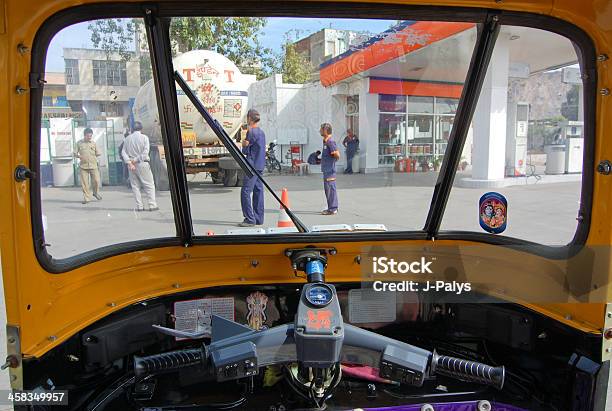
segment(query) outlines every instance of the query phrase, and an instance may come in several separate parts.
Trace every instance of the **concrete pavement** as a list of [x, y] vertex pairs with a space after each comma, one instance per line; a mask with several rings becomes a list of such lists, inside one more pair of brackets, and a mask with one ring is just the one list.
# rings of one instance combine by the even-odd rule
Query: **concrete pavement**
[[[290, 175], [271, 175], [265, 177], [279, 195], [283, 187], [288, 189], [292, 211], [308, 225], [371, 223], [383, 224], [390, 230], [421, 230], [425, 222], [438, 173], [388, 173], [338, 175], [339, 213], [333, 216], [323, 216], [319, 214], [326, 206], [321, 175], [294, 176]], [[77, 187], [59, 188], [42, 188], [43, 210], [47, 225], [46, 240], [49, 245], [48, 250], [55, 258], [63, 258], [103, 246], [141, 239], [174, 236], [175, 230], [170, 192], [158, 192], [159, 212], [136, 212], [131, 192], [127, 187], [103, 187], [103, 200], [81, 205], [82, 194]], [[496, 189], [507, 197], [509, 204], [508, 229], [504, 234], [550, 245], [562, 245], [570, 241], [576, 229], [576, 220], [580, 197], [580, 183], [576, 181], [546, 184], [526, 179], [527, 184]], [[189, 191], [194, 231], [197, 235], [205, 235], [212, 230], [217, 236], [235, 227], [243, 219], [240, 204], [240, 188], [217, 185], [201, 176], [189, 176]], [[467, 230], [483, 232], [478, 223], [478, 200], [487, 189], [453, 187], [442, 225], [442, 230]], [[279, 207], [270, 194], [265, 194], [265, 227], [276, 227]]]

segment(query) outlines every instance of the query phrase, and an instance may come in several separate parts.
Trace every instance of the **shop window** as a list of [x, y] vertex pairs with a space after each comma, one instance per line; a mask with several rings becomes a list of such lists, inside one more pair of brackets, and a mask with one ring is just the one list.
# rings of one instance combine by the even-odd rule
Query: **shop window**
[[411, 113], [427, 113], [431, 114], [435, 111], [433, 110], [434, 104], [434, 97], [409, 96], [408, 101], [408, 111]]
[[379, 102], [378, 106], [380, 112], [402, 112], [402, 113], [406, 111], [406, 97], [402, 95], [390, 95], [381, 94], [379, 97]]
[[459, 103], [459, 99], [449, 98], [435, 98], [435, 110], [436, 114], [455, 114]]
[[380, 114], [379, 119], [379, 165], [394, 165], [396, 160], [405, 157], [406, 125], [406, 116], [403, 114]]

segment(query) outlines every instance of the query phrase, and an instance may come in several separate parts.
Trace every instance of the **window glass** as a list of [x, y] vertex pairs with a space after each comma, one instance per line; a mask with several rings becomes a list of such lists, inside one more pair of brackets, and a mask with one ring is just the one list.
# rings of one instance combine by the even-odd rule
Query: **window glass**
[[409, 96], [408, 101], [408, 111], [411, 113], [433, 113], [434, 101], [433, 97]]
[[436, 98], [435, 103], [435, 109], [436, 113], [441, 114], [455, 114], [459, 103], [459, 99], [440, 98]]
[[346, 114], [347, 122], [347, 131], [350, 130], [356, 135], [359, 136], [359, 95], [353, 96], [348, 96], [346, 109], [347, 115]]
[[[143, 122], [146, 117], [157, 123], [158, 117], [154, 87], [142, 88], [140, 71], [150, 60], [147, 49], [135, 39], [139, 33], [144, 37], [144, 27], [141, 19], [106, 19], [86, 22], [67, 27], [54, 36], [47, 52], [42, 107], [40, 171], [43, 227], [48, 253], [55, 258], [65, 258], [102, 247], [137, 240], [175, 236], [176, 232], [168, 187], [161, 131], [132, 133], [137, 127], [136, 119]], [[140, 93], [147, 93], [146, 103], [139, 104], [137, 118], [134, 104]], [[135, 171], [130, 171], [122, 156], [123, 147]], [[150, 62], [146, 70], [151, 72]]]
[[[581, 72], [574, 46], [570, 40], [557, 34], [533, 28], [505, 26], [501, 30], [483, 86], [442, 223], [442, 230], [465, 230], [498, 233], [548, 245], [563, 245], [571, 242], [577, 227], [577, 220], [581, 197], [584, 140], [583, 91]], [[478, 202], [490, 191], [505, 196], [507, 215], [496, 216], [498, 201], [490, 196], [483, 198], [483, 205]], [[487, 231], [481, 226], [480, 217]]]
[[77, 85], [79, 84], [79, 71], [78, 60], [72, 59], [65, 59], [65, 78], [66, 84]]
[[[421, 230], [424, 224], [444, 149], [436, 141], [445, 139], [450, 126], [450, 119], [440, 126], [445, 110], [434, 113], [435, 98], [459, 99], [476, 41], [476, 25], [472, 23], [352, 19], [186, 17], [172, 19], [170, 31], [173, 48], [173, 64], [205, 106], [252, 161], [263, 170], [264, 177], [280, 197], [283, 193], [297, 216], [311, 229], [319, 231], [354, 231], [363, 228], [383, 227], [389, 230]], [[262, 193], [255, 181], [247, 180], [180, 89], [177, 96], [195, 235], [264, 234], [295, 231], [269, 193]], [[246, 126], [248, 109], [256, 109], [259, 122]], [[325, 122], [331, 127], [331, 136], [324, 144], [321, 127]], [[331, 154], [339, 156], [332, 170]]]
[[406, 131], [406, 114], [380, 114], [379, 121], [379, 164], [388, 164], [393, 165], [397, 159], [405, 157]]
[[92, 62], [93, 84], [96, 85], [105, 85], [107, 80], [106, 75], [106, 61], [98, 61], [94, 60]]
[[143, 57], [139, 63], [140, 69], [140, 82], [141, 86], [143, 85], [152, 78], [152, 70], [150, 60], [145, 57]]
[[381, 94], [377, 97], [379, 102], [378, 107], [380, 112], [400, 112], [404, 113], [406, 110], [406, 96], [400, 95], [391, 95]]

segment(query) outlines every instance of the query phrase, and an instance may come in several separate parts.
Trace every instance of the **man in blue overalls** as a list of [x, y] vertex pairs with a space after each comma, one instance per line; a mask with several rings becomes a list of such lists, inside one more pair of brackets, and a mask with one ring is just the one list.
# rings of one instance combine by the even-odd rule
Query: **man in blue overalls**
[[[249, 178], [245, 175], [241, 192], [241, 204], [244, 220], [238, 225], [241, 227], [252, 227], [256, 225], [262, 225], [264, 221], [264, 195], [263, 182], [255, 175]], [[265, 153], [266, 149], [265, 134], [258, 126], [260, 119], [259, 113], [255, 109], [250, 109], [247, 114], [248, 131], [245, 138], [242, 142], [242, 150], [248, 160], [259, 173], [263, 173], [265, 165]]]
[[323, 174], [324, 182], [324, 188], [328, 206], [326, 210], [322, 211], [322, 215], [333, 215], [338, 213], [338, 202], [336, 184], [336, 163], [340, 156], [337, 146], [332, 137], [332, 126], [328, 123], [323, 123], [320, 129], [320, 133], [323, 139], [323, 147], [321, 159], [321, 170]]
[[357, 136], [353, 133], [352, 129], [347, 129], [347, 135], [343, 141], [343, 145], [346, 150], [347, 162], [347, 166], [345, 170], [345, 174], [353, 174], [352, 163], [353, 158], [358, 150], [359, 146], [359, 140]]

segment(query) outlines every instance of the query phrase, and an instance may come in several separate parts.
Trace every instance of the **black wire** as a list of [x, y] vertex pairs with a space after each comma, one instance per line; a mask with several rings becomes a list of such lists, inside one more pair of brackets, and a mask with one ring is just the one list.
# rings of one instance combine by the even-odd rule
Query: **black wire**
[[334, 375], [329, 387], [324, 391], [323, 400], [323, 404], [332, 397], [333, 393], [332, 391], [337, 387], [340, 382], [341, 378], [341, 365], [337, 364], [335, 368]]
[[286, 375], [285, 374], [285, 379], [291, 389], [303, 399], [310, 401], [311, 399], [301, 391], [298, 387], [294, 385], [294, 378], [295, 378], [291, 373], [291, 372], [287, 366], [283, 366], [283, 371]]
[[115, 398], [115, 394], [119, 391], [124, 389], [126, 387], [136, 382], [136, 378], [133, 372], [129, 372], [117, 380], [114, 384], [111, 384], [111, 387], [116, 384], [119, 384], [109, 392], [103, 391], [103, 394], [98, 395], [94, 400], [94, 404], [92, 408], [91, 402], [87, 408], [88, 411], [96, 411], [100, 405], [104, 407], [106, 402]]
[[210, 403], [203, 405], [198, 404], [180, 405], [145, 406], [140, 402], [131, 398], [129, 398], [133, 404], [140, 408], [150, 408], [163, 410], [168, 407], [173, 410], [189, 410], [208, 411], [229, 410], [240, 406], [244, 404], [248, 401], [248, 389], [247, 384], [242, 384], [244, 387], [240, 398], [231, 402], [221, 403]]

